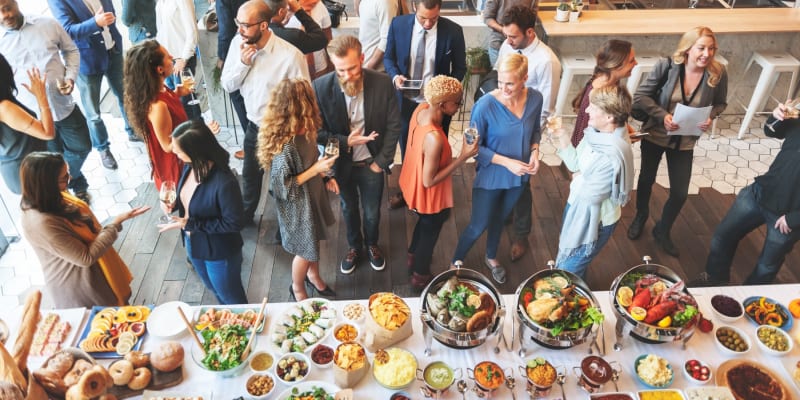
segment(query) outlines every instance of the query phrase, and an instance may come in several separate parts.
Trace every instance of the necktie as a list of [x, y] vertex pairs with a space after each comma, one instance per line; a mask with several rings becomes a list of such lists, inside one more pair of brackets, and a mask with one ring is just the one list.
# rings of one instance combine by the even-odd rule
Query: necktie
[[421, 80], [423, 76], [425, 53], [427, 30], [422, 30], [422, 39], [418, 42], [418, 46], [416, 50], [414, 63], [412, 73], [412, 80]]

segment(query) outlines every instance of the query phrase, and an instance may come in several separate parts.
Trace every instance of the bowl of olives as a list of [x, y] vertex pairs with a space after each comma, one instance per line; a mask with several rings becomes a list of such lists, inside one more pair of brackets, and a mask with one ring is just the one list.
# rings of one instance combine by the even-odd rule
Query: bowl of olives
[[793, 347], [793, 342], [788, 333], [777, 327], [768, 325], [761, 325], [756, 328], [756, 333], [757, 343], [759, 346], [765, 353], [776, 356], [782, 356], [791, 352]]
[[741, 329], [731, 326], [719, 326], [714, 330], [715, 342], [722, 353], [731, 356], [739, 356], [748, 352], [751, 348], [752, 343], [748, 335]]

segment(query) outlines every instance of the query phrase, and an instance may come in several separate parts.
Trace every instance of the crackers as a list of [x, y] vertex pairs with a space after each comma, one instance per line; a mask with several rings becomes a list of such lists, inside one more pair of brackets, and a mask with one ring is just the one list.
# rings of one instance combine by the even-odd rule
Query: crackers
[[404, 324], [409, 319], [410, 313], [410, 309], [402, 299], [392, 293], [379, 293], [371, 300], [369, 305], [370, 313], [375, 322], [386, 329], [392, 331], [396, 330]]

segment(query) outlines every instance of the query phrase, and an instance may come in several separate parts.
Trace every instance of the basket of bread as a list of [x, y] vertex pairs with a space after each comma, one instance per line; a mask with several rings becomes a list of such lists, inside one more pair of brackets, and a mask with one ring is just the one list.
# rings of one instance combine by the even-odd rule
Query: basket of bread
[[410, 318], [411, 312], [407, 304], [398, 296], [392, 293], [386, 292], [381, 292], [370, 295], [369, 304], [369, 312], [365, 324], [364, 338], [363, 342], [366, 349], [373, 353], [378, 350], [388, 347], [405, 339], [412, 335], [413, 331]]

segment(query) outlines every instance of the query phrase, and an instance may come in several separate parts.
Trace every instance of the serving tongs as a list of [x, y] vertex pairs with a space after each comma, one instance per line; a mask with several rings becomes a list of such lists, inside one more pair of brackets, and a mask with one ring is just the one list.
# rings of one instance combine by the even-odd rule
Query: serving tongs
[[179, 305], [176, 309], [181, 318], [185, 324], [187, 330], [190, 334], [199, 348], [204, 359], [206, 355], [205, 349], [202, 343], [195, 332], [191, 324]]
[[249, 338], [246, 346], [241, 355], [240, 359], [242, 362], [246, 359], [249, 354], [250, 350], [253, 340], [254, 336], [257, 334], [257, 330], [262, 320], [267, 301], [267, 297], [264, 297], [262, 301], [261, 306], [258, 313], [256, 317], [255, 323], [253, 324], [251, 334]]

